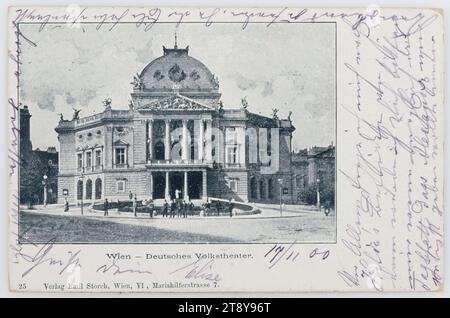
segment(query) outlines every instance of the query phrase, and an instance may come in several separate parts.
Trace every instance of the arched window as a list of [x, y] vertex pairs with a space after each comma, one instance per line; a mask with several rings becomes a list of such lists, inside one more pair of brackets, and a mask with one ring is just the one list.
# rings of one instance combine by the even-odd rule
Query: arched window
[[92, 199], [92, 180], [90, 179], [89, 178], [86, 182], [86, 199]]
[[101, 199], [102, 195], [102, 180], [99, 178], [97, 178], [95, 182], [95, 199]]
[[155, 160], [164, 160], [165, 158], [165, 147], [163, 142], [161, 141], [157, 141], [154, 147], [154, 156]]
[[270, 179], [268, 181], [268, 189], [269, 199], [273, 199], [273, 190], [274, 192], [273, 185], [273, 181], [274, 180]]
[[177, 140], [173, 142], [171, 148], [171, 157], [169, 157], [173, 160], [181, 160], [182, 156], [182, 146], [180, 141]]
[[256, 199], [257, 198], [256, 189], [256, 181], [255, 177], [251, 177], [250, 184], [250, 194], [252, 199]]
[[77, 199], [80, 200], [82, 199], [83, 195], [83, 183], [80, 179], [77, 183]]
[[265, 198], [265, 190], [264, 179], [261, 179], [260, 182], [259, 186], [260, 188], [260, 198], [263, 199]]

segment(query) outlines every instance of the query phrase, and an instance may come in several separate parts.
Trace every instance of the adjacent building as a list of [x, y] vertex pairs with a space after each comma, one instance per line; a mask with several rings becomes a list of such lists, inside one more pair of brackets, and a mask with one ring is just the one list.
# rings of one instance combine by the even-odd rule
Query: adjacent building
[[329, 147], [312, 147], [308, 149], [303, 149], [297, 152], [292, 152], [292, 166], [293, 180], [294, 202], [302, 204], [315, 204], [317, 201], [317, 189], [321, 194], [321, 203], [327, 204], [334, 207], [335, 185], [335, 147], [332, 143]]
[[29, 111], [28, 107], [26, 106], [20, 108], [20, 142], [19, 146], [20, 152], [20, 203], [29, 205], [34, 204], [57, 203], [58, 161], [59, 157], [55, 147], [48, 147], [47, 150], [33, 149], [30, 137], [30, 120], [32, 116]]
[[283, 202], [290, 203], [294, 201], [293, 183], [291, 169], [292, 133], [295, 129], [290, 119], [279, 119], [275, 111], [268, 117], [250, 112], [244, 99], [239, 108], [227, 108], [222, 105], [218, 79], [204, 64], [189, 54], [189, 47], [179, 49], [175, 43], [174, 48], [163, 48], [163, 55], [150, 62], [134, 79], [129, 109], [113, 109], [112, 100], [104, 100], [104, 111], [91, 116], [81, 118], [77, 110], [71, 120], [61, 119], [55, 130], [58, 134], [59, 146], [58, 202], [63, 203], [66, 197], [69, 202], [102, 200], [106, 198], [113, 200], [127, 200], [130, 192], [139, 198], [168, 199], [177, 197], [188, 199], [205, 199], [209, 197], [232, 199], [240, 201], [279, 202], [281, 197]]

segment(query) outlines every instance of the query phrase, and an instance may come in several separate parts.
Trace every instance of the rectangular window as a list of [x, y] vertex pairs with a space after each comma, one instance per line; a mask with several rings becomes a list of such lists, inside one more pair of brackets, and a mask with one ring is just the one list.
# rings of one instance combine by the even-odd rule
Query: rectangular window
[[233, 127], [227, 127], [225, 131], [225, 142], [228, 144], [235, 144], [237, 141], [236, 129]]
[[125, 181], [123, 180], [119, 180], [121, 181], [117, 181], [117, 192], [125, 192], [126, 188], [125, 190]]
[[86, 152], [86, 168], [90, 168], [92, 165], [92, 152], [90, 151], [88, 152]]
[[237, 179], [231, 179], [229, 182], [229, 187], [231, 191], [236, 192], [237, 192], [237, 186], [238, 182]]
[[303, 184], [302, 180], [302, 176], [298, 175], [296, 177], [296, 183], [297, 187], [301, 187]]
[[115, 151], [115, 164], [118, 165], [124, 165], [126, 163], [125, 152], [125, 148], [116, 148]]
[[77, 156], [77, 165], [78, 169], [82, 169], [83, 167], [83, 158], [82, 153], [78, 153]]
[[100, 167], [102, 164], [102, 155], [101, 150], [96, 150], [95, 153], [95, 165], [96, 167]]
[[238, 147], [237, 145], [233, 145], [231, 146], [227, 146], [227, 163], [231, 164], [235, 164], [238, 163]]

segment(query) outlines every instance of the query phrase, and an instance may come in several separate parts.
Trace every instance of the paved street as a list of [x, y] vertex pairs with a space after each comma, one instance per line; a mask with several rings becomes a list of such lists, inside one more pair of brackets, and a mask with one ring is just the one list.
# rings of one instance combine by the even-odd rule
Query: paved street
[[[135, 218], [132, 213], [111, 211], [109, 217], [104, 217], [102, 211], [95, 211], [85, 208], [83, 217], [80, 208], [71, 207], [70, 212], [63, 212], [61, 207], [49, 207], [38, 210], [25, 210], [21, 212], [20, 229], [21, 233], [26, 232], [25, 238], [32, 241], [42, 241], [50, 239], [52, 235], [59, 241], [77, 242], [81, 241], [96, 242], [181, 242], [242, 242], [255, 243], [288, 242], [335, 242], [335, 214], [327, 216], [320, 212], [303, 207], [293, 206], [285, 206], [282, 216], [277, 205], [264, 205], [258, 204], [262, 214], [230, 217], [221, 216], [209, 217], [190, 217], [186, 219], [180, 218], [169, 219], [158, 216], [152, 219], [146, 214], [139, 214]], [[52, 231], [47, 231], [41, 227], [50, 227]]]

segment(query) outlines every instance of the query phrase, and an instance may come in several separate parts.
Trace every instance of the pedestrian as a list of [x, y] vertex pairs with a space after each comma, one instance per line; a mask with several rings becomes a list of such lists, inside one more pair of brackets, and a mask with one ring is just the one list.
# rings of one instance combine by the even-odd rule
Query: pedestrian
[[150, 199], [147, 201], [148, 209], [149, 207], [150, 218], [153, 218], [154, 208], [154, 204], [152, 199]]
[[137, 217], [137, 197], [135, 193], [133, 201], [133, 208], [134, 216]]
[[163, 217], [167, 217], [168, 212], [169, 208], [169, 203], [168, 205], [167, 200], [164, 200], [163, 209], [162, 215]]
[[205, 216], [208, 216], [210, 212], [210, 206], [209, 197], [206, 203], [205, 202], [204, 208]]
[[69, 204], [67, 198], [65, 198], [64, 208], [64, 212], [68, 212], [69, 210]]
[[176, 208], [176, 203], [174, 199], [171, 200], [170, 211], [170, 217], [173, 218], [175, 217], [176, 210], [177, 206]]
[[182, 216], [183, 206], [183, 202], [180, 198], [178, 201], [177, 199], [177, 216], [178, 218]]
[[188, 205], [184, 200], [182, 203], [183, 214], [183, 218], [186, 218], [187, 216]]
[[187, 206], [188, 214], [189, 216], [193, 216], [193, 204], [191, 200], [189, 199]]
[[233, 215], [233, 205], [231, 199], [229, 199], [228, 205], [229, 215], [231, 219]]
[[104, 216], [108, 216], [109, 215], [108, 213], [109, 203], [107, 198], [105, 198], [104, 205]]

